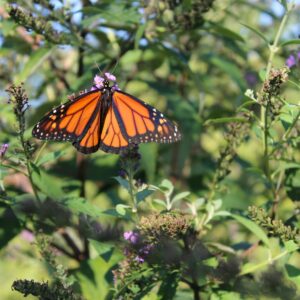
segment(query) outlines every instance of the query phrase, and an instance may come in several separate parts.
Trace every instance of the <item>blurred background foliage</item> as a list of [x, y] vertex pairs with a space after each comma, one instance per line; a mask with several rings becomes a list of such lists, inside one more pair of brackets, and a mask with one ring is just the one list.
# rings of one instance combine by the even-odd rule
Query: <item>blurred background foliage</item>
[[[84, 157], [69, 144], [49, 142], [45, 145], [31, 137], [32, 126], [52, 107], [66, 101], [69, 95], [90, 88], [95, 74], [100, 73], [98, 68], [115, 73], [120, 88], [153, 105], [178, 124], [184, 137], [180, 143], [167, 145], [148, 144], [140, 146], [141, 164], [137, 177], [143, 182], [157, 186], [167, 177], [172, 183], [176, 192], [189, 191], [189, 205], [195, 205], [199, 199], [213, 200], [222, 199], [220, 210], [237, 214], [236, 218], [215, 219], [204, 239], [218, 246], [229, 247], [240, 259], [257, 266], [271, 254], [280, 255], [284, 241], [265, 235], [270, 244], [259, 243], [260, 233], [254, 234], [254, 223], [247, 223], [247, 208], [252, 205], [261, 206], [267, 211], [271, 208], [274, 198], [264, 168], [264, 150], [262, 145], [260, 124], [253, 116], [236, 114], [250, 112], [259, 118], [260, 105], [253, 103], [245, 90], [261, 91], [270, 50], [268, 44], [272, 42], [285, 11], [286, 1], [214, 0], [173, 1], [169, 0], [130, 1], [54, 0], [6, 1], [0, 0], [0, 98], [0, 144], [8, 143], [9, 147], [2, 164], [0, 181], [3, 185], [0, 222], [0, 258], [1, 299], [22, 299], [23, 295], [10, 291], [14, 279], [33, 279], [37, 281], [51, 281], [53, 270], [41, 260], [40, 249], [33, 243], [38, 230], [51, 237], [50, 243], [58, 261], [68, 269], [79, 290], [86, 299], [109, 299], [113, 285], [111, 269], [122, 257], [119, 242], [123, 231], [134, 226], [114, 207], [119, 204], [128, 205], [129, 198], [126, 192], [113, 177], [118, 176], [120, 168], [119, 156], [100, 152]], [[283, 220], [283, 224], [299, 227], [299, 162], [299, 138], [290, 149], [287, 145], [269, 164], [275, 178], [283, 170], [275, 218]], [[289, 254], [268, 267], [268, 262], [247, 273], [262, 283], [260, 299], [296, 299], [300, 282], [300, 260], [297, 247], [284, 249]], [[26, 125], [25, 138], [30, 140], [30, 151], [34, 157], [41, 151], [35, 162], [40, 171], [32, 177], [42, 196], [42, 205], [36, 206], [32, 186], [26, 174], [26, 160], [20, 146], [14, 113], [5, 90], [13, 83], [18, 85], [23, 81], [30, 107], [26, 112]], [[292, 105], [299, 105], [299, 61], [291, 69], [289, 80], [282, 87], [281, 96], [288, 104], [280, 111], [281, 119], [270, 128], [270, 143], [278, 140], [291, 125], [298, 111]], [[299, 5], [296, 1], [280, 40], [282, 44], [273, 61], [273, 67], [281, 68], [292, 53], [297, 58], [299, 39]], [[216, 292], [212, 285], [210, 293], [203, 294], [204, 299], [239, 299], [246, 296], [229, 288]], [[177, 291], [176, 299], [195, 299], [192, 290], [183, 284]], [[231, 157], [228, 166], [220, 165], [220, 158], [226, 149]], [[295, 140], [299, 132], [299, 122], [293, 129]], [[177, 202], [177, 208], [184, 210], [188, 204]], [[169, 299], [157, 298], [153, 292], [144, 299]], [[260, 223], [261, 227], [270, 231], [271, 225]], [[141, 208], [146, 215], [152, 211], [146, 206]], [[113, 251], [110, 258], [102, 256], [109, 251]], [[236, 148], [232, 154], [228, 144]], [[228, 137], [237, 133], [233, 141]], [[112, 249], [112, 243], [119, 245]]]

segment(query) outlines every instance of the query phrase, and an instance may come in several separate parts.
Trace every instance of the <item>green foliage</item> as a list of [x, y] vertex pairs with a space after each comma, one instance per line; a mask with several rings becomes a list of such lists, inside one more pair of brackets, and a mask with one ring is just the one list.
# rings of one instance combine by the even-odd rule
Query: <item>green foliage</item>
[[[300, 115], [299, 90], [299, 38], [294, 34], [299, 9], [293, 1], [215, 1], [211, 0], [99, 1], [18, 1], [0, 0], [0, 83], [2, 90], [0, 104], [0, 227], [1, 267], [10, 271], [0, 277], [3, 287], [0, 292], [0, 299], [22, 299], [27, 296], [39, 299], [258, 299], [296, 299], [300, 298], [299, 205], [300, 184], [299, 119]], [[83, 157], [68, 143], [41, 143], [31, 136], [31, 128], [47, 110], [90, 87], [99, 69], [116, 74], [121, 89], [153, 105], [178, 124], [183, 138], [179, 143], [163, 145], [151, 143], [130, 147], [119, 156], [99, 152]], [[21, 264], [14, 268], [20, 260], [40, 264], [36, 274]]]

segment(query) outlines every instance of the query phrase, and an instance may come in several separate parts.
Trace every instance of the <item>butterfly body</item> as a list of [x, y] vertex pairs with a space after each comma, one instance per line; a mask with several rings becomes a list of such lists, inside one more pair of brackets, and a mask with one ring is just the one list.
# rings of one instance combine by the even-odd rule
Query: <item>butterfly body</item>
[[[77, 150], [85, 154], [92, 153], [100, 149], [106, 152], [119, 153], [132, 145], [141, 143], [152, 142], [168, 143], [178, 141], [181, 137], [176, 125], [165, 118], [163, 114], [151, 106], [129, 94], [119, 90], [116, 84], [110, 86], [108, 78], [98, 77], [102, 79], [101, 84], [97, 81], [91, 91], [84, 93], [72, 100], [55, 108], [41, 119], [33, 128], [33, 136], [42, 140], [71, 141]], [[107, 73], [107, 77], [113, 75]]]

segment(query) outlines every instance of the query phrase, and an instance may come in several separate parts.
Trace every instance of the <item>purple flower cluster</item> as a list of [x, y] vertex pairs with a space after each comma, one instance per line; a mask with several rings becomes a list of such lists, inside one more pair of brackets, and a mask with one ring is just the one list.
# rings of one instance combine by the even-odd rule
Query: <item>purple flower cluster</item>
[[22, 230], [21, 235], [22, 239], [27, 241], [31, 243], [35, 240], [35, 237], [33, 233], [27, 230]]
[[9, 145], [7, 144], [3, 144], [0, 148], [0, 157], [1, 159], [4, 158], [5, 155], [8, 149]]
[[131, 231], [126, 231], [128, 232], [124, 232], [123, 236], [125, 240], [126, 240], [133, 244], [137, 244], [137, 243], [139, 239], [139, 234], [135, 232]]
[[[134, 260], [139, 263], [144, 263], [145, 259], [146, 256], [149, 255], [150, 252], [153, 247], [153, 245], [148, 245], [150, 244], [146, 245], [140, 245], [142, 246], [138, 248], [140, 249], [135, 249], [134, 254]], [[140, 242], [141, 238], [139, 234], [135, 232], [131, 231], [127, 231], [129, 232], [125, 232], [123, 236], [125, 240], [129, 241], [132, 245], [136, 245]], [[127, 248], [126, 247], [124, 253], [127, 257], [128, 256], [133, 253]]]
[[287, 65], [290, 69], [291, 68], [297, 65], [297, 64], [300, 60], [300, 51], [296, 54], [298, 55], [291, 54], [286, 60], [286, 67]]
[[113, 74], [106, 72], [103, 77], [98, 75], [95, 75], [94, 80], [94, 84], [91, 89], [93, 92], [93, 90], [102, 89], [104, 86], [105, 79], [106, 80], [114, 82], [113, 86], [111, 87], [112, 91], [119, 90], [120, 90], [116, 82], [116, 78]]
[[140, 248], [138, 252], [138, 255], [134, 258], [136, 262], [143, 263], [145, 260], [146, 256], [148, 256], [149, 255], [151, 250], [153, 247], [154, 246], [147, 244], [149, 245], [146, 245]]

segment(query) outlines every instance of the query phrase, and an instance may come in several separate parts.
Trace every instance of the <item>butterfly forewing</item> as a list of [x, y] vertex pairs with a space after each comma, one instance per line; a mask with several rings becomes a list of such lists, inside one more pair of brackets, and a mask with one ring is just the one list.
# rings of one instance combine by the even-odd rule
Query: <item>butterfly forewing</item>
[[165, 118], [161, 112], [149, 105], [131, 95], [117, 90], [113, 95], [113, 107], [120, 127], [125, 136], [130, 144], [151, 142], [168, 143], [180, 140], [181, 136], [176, 125]]
[[101, 91], [97, 90], [83, 94], [73, 100], [59, 106], [55, 108], [41, 119], [41, 121], [36, 124], [32, 132], [35, 137], [42, 140], [73, 141], [74, 142], [82, 138], [91, 125], [96, 115], [95, 111], [100, 100], [101, 96]]

